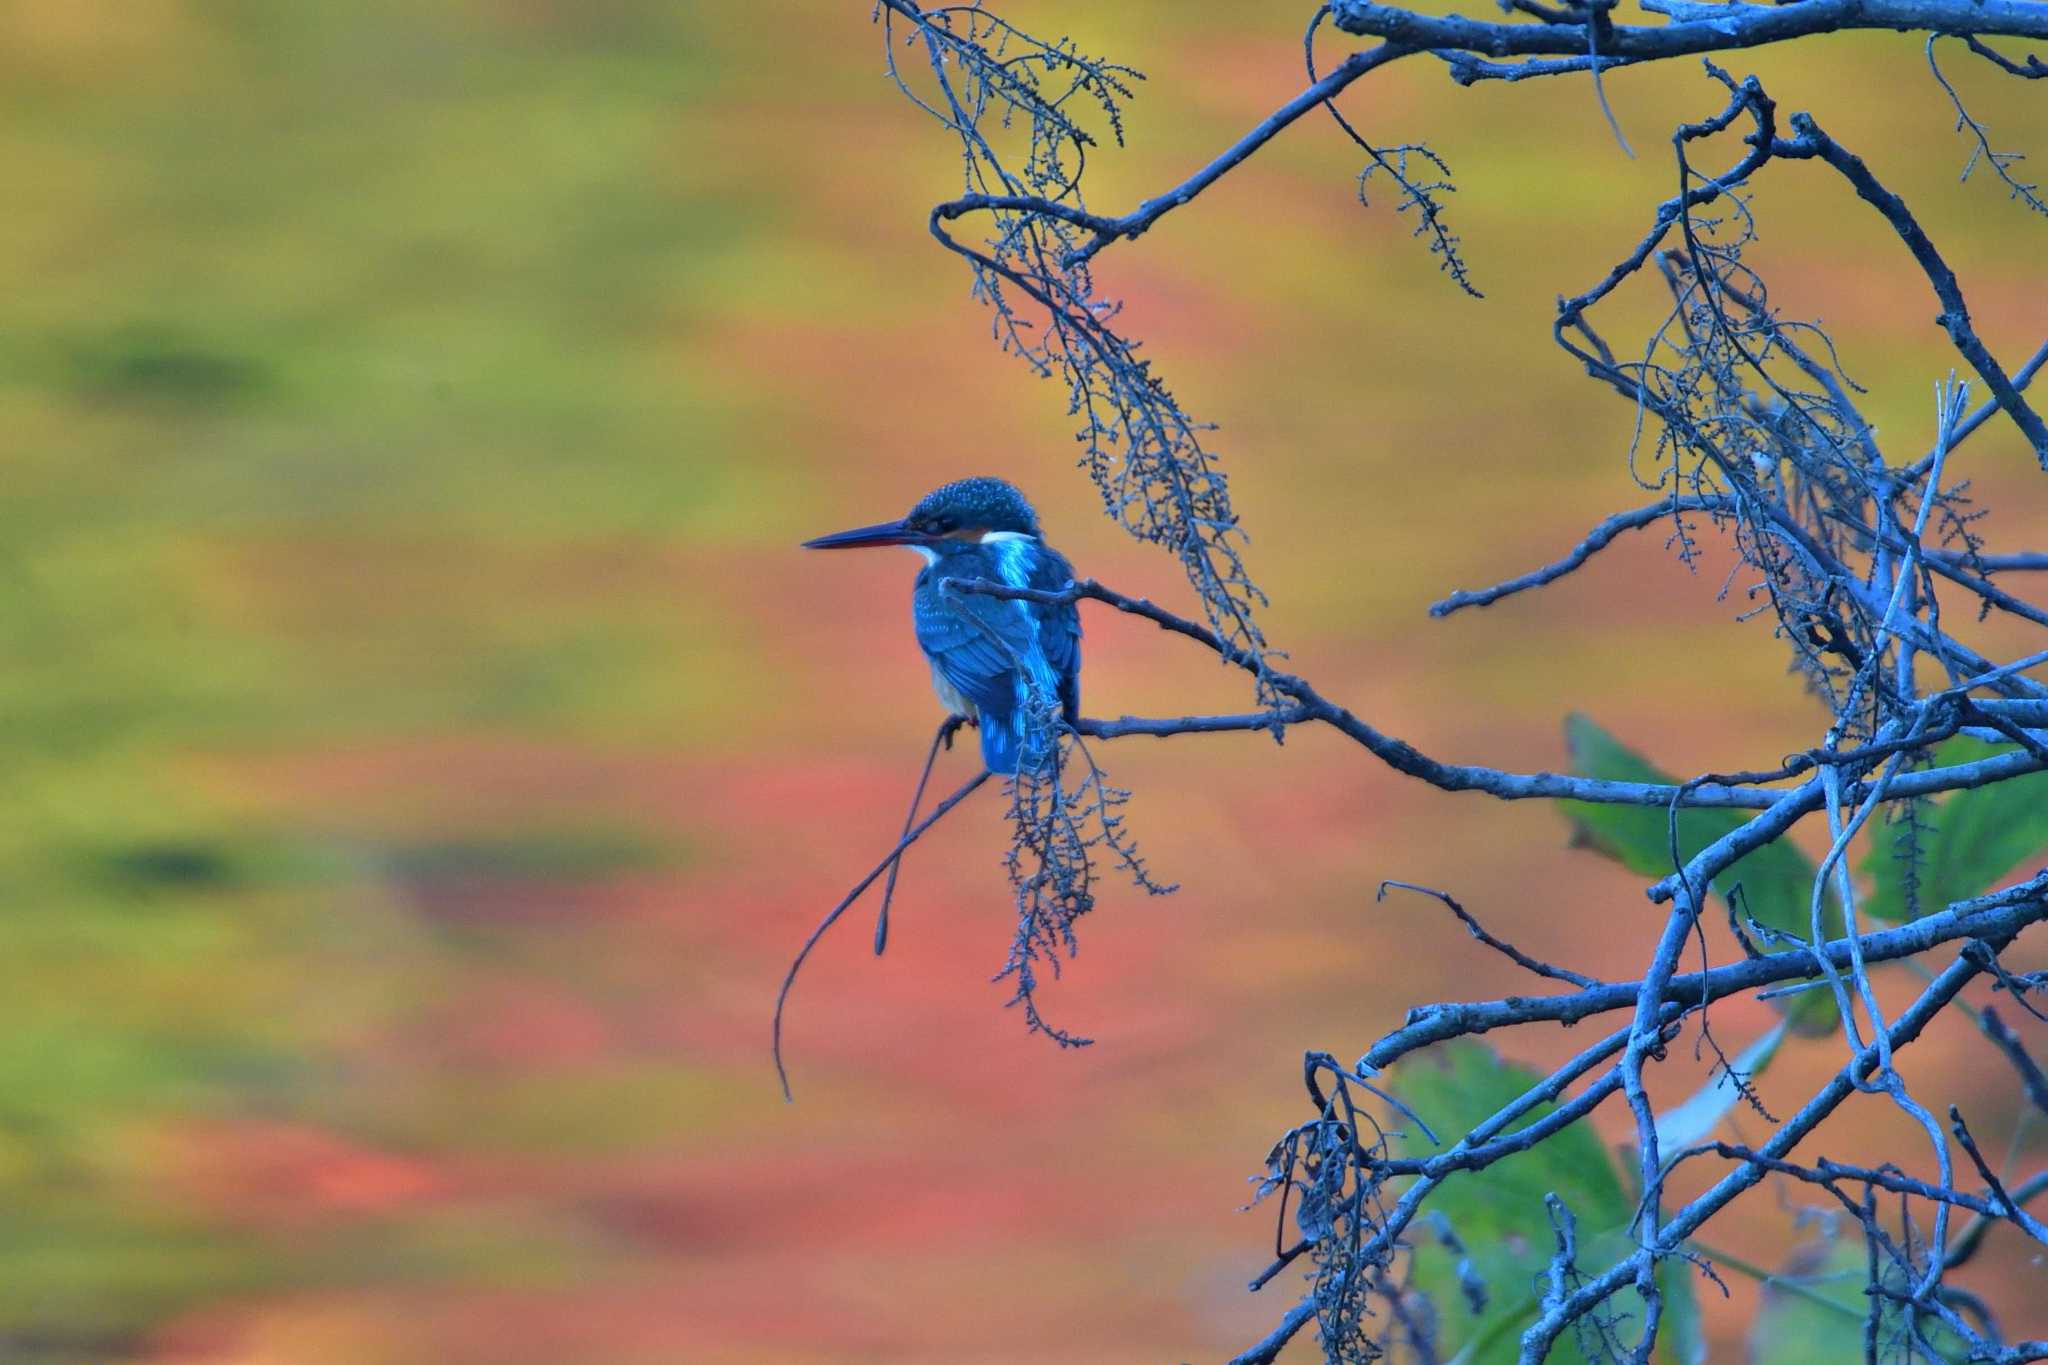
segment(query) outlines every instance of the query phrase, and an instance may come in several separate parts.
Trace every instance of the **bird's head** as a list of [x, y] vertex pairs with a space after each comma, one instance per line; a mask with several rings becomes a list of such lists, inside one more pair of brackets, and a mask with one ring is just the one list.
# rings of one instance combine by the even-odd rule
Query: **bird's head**
[[1038, 537], [1040, 533], [1036, 515], [1030, 504], [1014, 486], [998, 478], [978, 477], [951, 482], [926, 495], [900, 520], [840, 532], [804, 542], [804, 548], [836, 549], [883, 545], [911, 546], [933, 554], [953, 546], [982, 543], [992, 537]]

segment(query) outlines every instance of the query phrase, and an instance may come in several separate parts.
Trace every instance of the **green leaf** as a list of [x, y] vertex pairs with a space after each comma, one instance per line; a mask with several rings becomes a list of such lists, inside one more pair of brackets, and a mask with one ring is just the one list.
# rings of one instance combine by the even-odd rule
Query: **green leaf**
[[[1516, 1360], [1520, 1335], [1538, 1316], [1542, 1289], [1556, 1242], [1544, 1197], [1554, 1192], [1576, 1217], [1579, 1266], [1594, 1274], [1634, 1248], [1626, 1226], [1634, 1210], [1610, 1156], [1590, 1126], [1582, 1122], [1477, 1173], [1456, 1173], [1429, 1197], [1427, 1214], [1411, 1231], [1413, 1283], [1430, 1300], [1438, 1357], [1465, 1365], [1499, 1365]], [[1505, 1059], [1475, 1040], [1455, 1040], [1403, 1060], [1391, 1075], [1395, 1093], [1449, 1143], [1542, 1081], [1540, 1073]], [[1698, 1315], [1686, 1266], [1672, 1262], [1659, 1273], [1667, 1299], [1666, 1330], [1660, 1333], [1659, 1360], [1671, 1365], [1694, 1365]], [[1410, 1124], [1394, 1142], [1402, 1156], [1425, 1157], [1438, 1151]], [[1572, 1333], [1565, 1333], [1547, 1358], [1558, 1365], [1576, 1365], [1586, 1359]], [[1510, 1132], [1526, 1127], [1553, 1110], [1547, 1103], [1532, 1110]], [[1467, 1289], [1483, 1285], [1484, 1304], [1475, 1312]]]
[[[1994, 785], [1955, 792], [1940, 802], [1927, 818], [1933, 828], [1923, 839], [1923, 858], [1919, 880], [1918, 910], [1921, 915], [1942, 911], [1949, 903], [1982, 894], [2005, 872], [2048, 850], [2048, 773], [2034, 773]], [[1864, 907], [1874, 917], [1895, 922], [1907, 917], [1911, 908], [1905, 893], [1904, 863], [1895, 853], [1888, 831], [1873, 824], [1874, 838], [1861, 867], [1872, 878], [1873, 892]], [[1945, 767], [1980, 760], [2013, 749], [1959, 736], [1934, 749], [1935, 764]]]
[[[1712, 882], [1710, 889], [1759, 923], [1807, 942], [1811, 935], [1810, 899], [1816, 868], [1790, 840], [1780, 838], [1743, 856]], [[1638, 875], [1660, 877], [1674, 872], [1669, 811], [1660, 807], [1613, 805], [1561, 800], [1558, 804], [1572, 825], [1572, 843], [1613, 859]], [[1581, 713], [1566, 717], [1565, 734], [1574, 774], [1598, 779], [1672, 785], [1679, 780], [1655, 766]], [[1687, 860], [1747, 822], [1754, 813], [1740, 810], [1685, 809], [1676, 818], [1679, 859]], [[1838, 1016], [1832, 992], [1822, 990], [1787, 996], [1777, 1003], [1795, 1031], [1810, 1035], [1830, 1033]], [[1839, 931], [1839, 914], [1830, 895], [1825, 928], [1831, 936]], [[1758, 944], [1763, 951], [1782, 951], [1782, 945]]]
[[[1863, 1359], [1863, 1331], [1868, 1310], [1866, 1250], [1861, 1240], [1844, 1238], [1806, 1245], [1794, 1251], [1783, 1272], [1765, 1279], [1761, 1301], [1748, 1341], [1748, 1365], [1807, 1365], [1821, 1361], [1850, 1361]], [[1966, 1361], [1969, 1352], [1959, 1338], [1939, 1320], [1922, 1316], [1919, 1332], [1942, 1361]], [[1903, 1338], [1906, 1326], [1899, 1304], [1887, 1303], [1880, 1325], [1880, 1354], [1888, 1360], [1895, 1352], [1884, 1347]]]

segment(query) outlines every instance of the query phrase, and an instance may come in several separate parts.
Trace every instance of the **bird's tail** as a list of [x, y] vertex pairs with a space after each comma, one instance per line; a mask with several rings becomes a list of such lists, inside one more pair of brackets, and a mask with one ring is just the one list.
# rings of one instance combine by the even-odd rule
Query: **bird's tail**
[[1020, 707], [1005, 715], [996, 715], [984, 707], [979, 718], [980, 741], [985, 765], [991, 773], [1000, 776], [1014, 776], [1020, 773], [1041, 774], [1050, 768], [1057, 743], [1057, 733], [1049, 728], [1049, 718], [1036, 715], [1029, 708]]
[[1001, 776], [1015, 775], [1018, 770], [1023, 738], [1021, 730], [1015, 723], [1021, 717], [1013, 716], [997, 717], [984, 711], [980, 719], [979, 735], [985, 765], [991, 773]]
[[1012, 676], [1014, 703], [1003, 713], [995, 713], [985, 704], [980, 710], [980, 731], [985, 764], [991, 773], [1006, 776], [1025, 774], [1042, 775], [1052, 770], [1063, 723], [1058, 681], [1039, 650], [1022, 652]]

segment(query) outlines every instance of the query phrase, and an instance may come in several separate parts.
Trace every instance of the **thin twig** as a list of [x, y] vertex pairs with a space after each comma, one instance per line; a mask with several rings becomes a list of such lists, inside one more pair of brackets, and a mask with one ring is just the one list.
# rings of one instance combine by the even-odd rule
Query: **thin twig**
[[1492, 935], [1454, 898], [1443, 891], [1399, 880], [1382, 880], [1374, 899], [1383, 903], [1389, 886], [1436, 898], [1450, 909], [1476, 940], [1507, 957], [1517, 965], [1537, 975], [1590, 989], [1604, 984], [1594, 978], [1529, 957], [1510, 944]]
[[790, 964], [777, 995], [772, 1027], [772, 1053], [785, 1100], [794, 1101], [784, 1063], [781, 1044], [784, 1008], [799, 970], [824, 934], [871, 884], [899, 859], [902, 853], [951, 810], [986, 781], [991, 774], [984, 768], [950, 796], [938, 804], [927, 817], [903, 836], [889, 853], [858, 881], [810, 933]]
[[[941, 747], [950, 748], [952, 737], [964, 723], [964, 718], [948, 714], [936, 730], [916, 785], [903, 828], [903, 836], [907, 836], [912, 828], [932, 771]], [[899, 856], [891, 861], [877, 917], [873, 946], [874, 955], [884, 955], [888, 937], [890, 908], [903, 859]]]

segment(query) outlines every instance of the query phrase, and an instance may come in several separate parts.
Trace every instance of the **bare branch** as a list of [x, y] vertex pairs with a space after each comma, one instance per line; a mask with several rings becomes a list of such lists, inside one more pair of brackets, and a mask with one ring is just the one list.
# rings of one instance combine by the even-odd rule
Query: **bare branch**
[[1922, 268], [1944, 310], [1935, 320], [1949, 335], [1953, 344], [1985, 381], [1998, 402], [2027, 437], [2043, 467], [2048, 469], [2048, 428], [1975, 333], [1958, 281], [1902, 199], [1881, 184], [1863, 161], [1826, 134], [1808, 113], [1793, 114], [1791, 121], [1798, 138], [1773, 144], [1772, 155], [1791, 158], [1818, 157], [1848, 180], [1860, 196], [1878, 210], [1904, 242]]
[[1529, 957], [1512, 945], [1492, 935], [1455, 899], [1446, 892], [1402, 881], [1384, 880], [1380, 884], [1374, 900], [1384, 902], [1387, 889], [1392, 887], [1410, 891], [1437, 899], [1453, 912], [1474, 939], [1506, 957], [1517, 965], [1537, 975], [1590, 989], [1601, 984], [1594, 978]]
[[[1605, 984], [1569, 994], [1423, 1006], [1410, 1011], [1408, 1023], [1375, 1042], [1361, 1058], [1361, 1069], [1379, 1069], [1420, 1048], [1446, 1040], [1528, 1023], [1547, 1022], [1567, 1025], [1635, 1005], [1643, 985], [1640, 981]], [[1870, 932], [1859, 937], [1863, 960], [1876, 963], [1918, 956], [1941, 944], [1961, 939], [2003, 940], [2048, 917], [2048, 870], [2030, 880], [1891, 929]], [[1667, 1014], [1787, 980], [1819, 978], [1824, 969], [1811, 948], [1799, 947], [1701, 972], [1671, 975], [1663, 993]], [[1842, 938], [1823, 945], [1820, 956], [1839, 971], [1851, 963], [1851, 944]]]
[[2044, 1114], [2048, 1114], [2048, 1078], [2025, 1048], [2019, 1037], [2006, 1026], [1994, 1009], [1986, 1008], [1979, 1013], [1980, 1030], [2010, 1062], [2021, 1079], [2024, 1092], [2035, 1107]]
[[1991, 1192], [1992, 1206], [2037, 1242], [2048, 1245], [2048, 1228], [2029, 1214], [2017, 1203], [1983, 1156], [1971, 1132], [1956, 1106], [1950, 1104], [1948, 1111], [1951, 1127], [1984, 1182]]
[[[1070, 268], [1085, 264], [1110, 243], [1140, 236], [1173, 210], [1186, 205], [1301, 117], [1380, 65], [1407, 53], [1391, 44], [1350, 56], [1277, 109], [1216, 158], [1176, 186], [1120, 216], [1104, 217], [1037, 196], [964, 195], [940, 205], [933, 212], [941, 219], [952, 220], [971, 212], [999, 209], [1045, 214], [1090, 231], [1091, 239], [1062, 255], [1061, 265]], [[883, 0], [890, 8], [908, 12], [897, 0]]]
[[[1773, 838], [1798, 817], [1819, 808], [1822, 790], [1816, 781], [1785, 792], [1707, 782], [1676, 785], [1614, 781], [1547, 772], [1517, 773], [1479, 766], [1447, 764], [1429, 757], [1404, 741], [1383, 734], [1297, 676], [1274, 671], [1267, 674], [1277, 690], [1298, 704], [1281, 714], [1285, 723], [1322, 722], [1346, 734], [1394, 769], [1445, 791], [1480, 791], [1504, 800], [1563, 798], [1597, 803], [1692, 808], [1746, 808], [1778, 813], [1776, 823], [1746, 827], [1730, 836], [1737, 855]], [[1045, 604], [1096, 600], [1201, 644], [1227, 661], [1248, 669], [1254, 666], [1203, 625], [1171, 613], [1146, 599], [1130, 597], [1091, 579], [1080, 579], [1061, 590], [1018, 588], [985, 580], [952, 579], [945, 589]], [[1903, 776], [1891, 788], [1897, 800], [1993, 782], [2039, 769], [2041, 760], [2022, 752]], [[1186, 718], [1182, 721], [1084, 721], [1085, 733], [1139, 733], [1160, 736], [1173, 733], [1264, 728], [1248, 716]], [[1881, 744], [1849, 757], [1852, 762], [1893, 752], [1893, 747]], [[1651, 891], [1652, 900], [1669, 899], [1663, 882]]]
[[[1955, 0], [1806, 0], [1778, 7], [1747, 3], [1678, 5], [1652, 0], [1644, 8], [1673, 14], [1681, 21], [1661, 26], [1612, 25], [1598, 40], [1603, 64], [1610, 57], [1652, 60], [1761, 46], [1832, 32], [1865, 29], [2048, 38], [2048, 13], [2027, 0], [1984, 0], [1980, 3], [1959, 3]], [[1555, 24], [1494, 23], [1455, 16], [1438, 17], [1362, 0], [1332, 0], [1334, 23], [1340, 30], [1360, 36], [1375, 37], [1420, 50], [1453, 50], [1483, 54], [1496, 59], [1519, 56], [1575, 56], [1589, 49], [1591, 21]]]
[[1456, 591], [1428, 608], [1432, 617], [1443, 617], [1469, 606], [1486, 606], [1505, 597], [1553, 582], [1578, 568], [1626, 531], [1636, 530], [1688, 511], [1729, 511], [1735, 506], [1728, 498], [1679, 495], [1630, 511], [1614, 514], [1596, 525], [1570, 553], [1549, 565], [1478, 591]]

